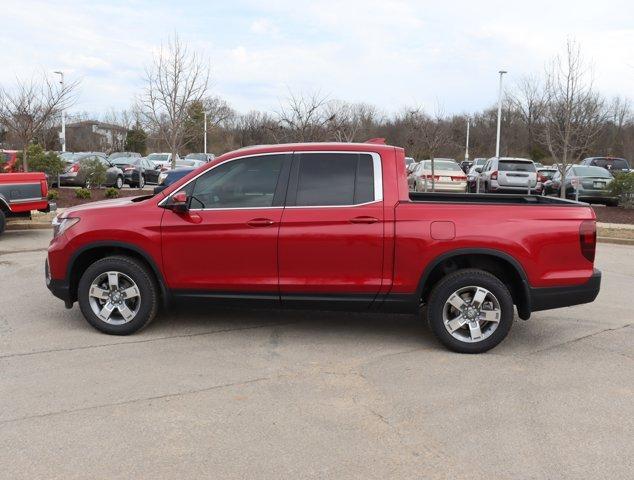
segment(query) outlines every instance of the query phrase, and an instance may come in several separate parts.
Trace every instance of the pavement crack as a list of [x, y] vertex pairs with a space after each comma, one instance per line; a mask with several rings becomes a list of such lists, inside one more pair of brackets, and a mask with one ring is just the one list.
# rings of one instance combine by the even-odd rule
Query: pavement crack
[[27, 420], [37, 419], [99, 409], [103, 408], [123, 406], [147, 401], [160, 400], [179, 397], [186, 395], [194, 394], [232, 387], [237, 387], [270, 380], [270, 377], [261, 377], [253, 379], [239, 382], [216, 385], [199, 389], [195, 389], [172, 393], [132, 399], [124, 401], [107, 403], [85, 407], [55, 411], [42, 414], [33, 415], [4, 420], [0, 421], [0, 425], [4, 425]]
[[564, 342], [533, 351], [528, 353], [528, 355], [532, 355], [571, 344], [599, 335], [603, 333], [621, 330], [629, 327], [634, 325], [631, 323], [620, 326], [612, 328], [608, 328], [592, 333]]
[[146, 339], [109, 343], [97, 344], [82, 346], [43, 350], [28, 352], [22, 352], [4, 355], [0, 355], [0, 360], [17, 357], [23, 357], [49, 353], [66, 352], [85, 350], [96, 348], [104, 348], [116, 346], [140, 344], [172, 339], [183, 338], [189, 338], [203, 336], [207, 336], [224, 333], [237, 331], [263, 328], [294, 324], [298, 322], [285, 322], [283, 323], [266, 324], [243, 327], [230, 328], [189, 334], [182, 334], [178, 335], [157, 337]]

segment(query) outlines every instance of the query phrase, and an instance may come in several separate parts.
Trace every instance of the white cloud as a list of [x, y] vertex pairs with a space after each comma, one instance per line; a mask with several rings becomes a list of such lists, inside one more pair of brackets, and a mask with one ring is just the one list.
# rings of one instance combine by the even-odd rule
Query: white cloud
[[389, 111], [414, 102], [432, 108], [438, 102], [449, 112], [470, 111], [488, 106], [496, 99], [497, 71], [501, 66], [509, 70], [509, 82], [527, 73], [542, 73], [545, 61], [560, 51], [567, 37], [578, 39], [588, 60], [594, 64], [596, 85], [606, 95], [630, 95], [634, 68], [634, 12], [629, 3], [621, 0], [558, 2], [542, 0], [518, 3], [491, 0], [447, 2], [376, 0], [334, 0], [308, 1], [274, 0], [264, 3], [254, 0], [235, 0], [232, 4], [184, 0], [174, 5], [145, 0], [96, 0], [88, 4], [77, 0], [53, 3], [39, 0], [3, 0], [3, 47], [0, 51], [0, 83], [9, 83], [17, 76], [62, 69], [83, 82], [77, 109], [97, 112], [128, 107], [141, 88], [144, 69], [151, 61], [153, 52], [175, 31], [192, 47], [211, 59], [215, 93], [222, 94], [240, 110], [277, 108], [280, 99], [290, 90], [319, 90], [335, 98], [373, 103]]

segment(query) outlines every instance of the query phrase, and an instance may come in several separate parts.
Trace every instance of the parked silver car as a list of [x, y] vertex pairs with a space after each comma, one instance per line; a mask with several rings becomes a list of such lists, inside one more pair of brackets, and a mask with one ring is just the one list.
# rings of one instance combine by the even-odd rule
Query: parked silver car
[[488, 160], [483, 167], [478, 179], [480, 183], [479, 190], [482, 193], [528, 193], [529, 187], [531, 193], [541, 193], [542, 183], [538, 184], [537, 179], [536, 169], [533, 161], [529, 159], [506, 157], [493, 157]]
[[85, 161], [97, 160], [101, 162], [106, 169], [106, 177], [103, 186], [112, 187], [119, 189], [123, 187], [124, 181], [123, 170], [109, 162], [104, 153], [90, 152], [74, 153], [66, 152], [62, 156], [62, 160], [66, 162], [67, 166], [62, 174], [59, 175], [60, 186], [71, 186], [90, 187], [90, 181], [84, 168], [82, 168]]

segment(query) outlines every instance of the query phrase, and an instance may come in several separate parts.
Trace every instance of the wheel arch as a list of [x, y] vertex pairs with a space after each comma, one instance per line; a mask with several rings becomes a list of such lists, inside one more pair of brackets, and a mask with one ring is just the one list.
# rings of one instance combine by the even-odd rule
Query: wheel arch
[[528, 278], [521, 264], [509, 254], [498, 250], [478, 248], [452, 250], [439, 256], [426, 267], [419, 281], [417, 292], [417, 298], [425, 302], [434, 286], [439, 280], [449, 273], [464, 268], [478, 268], [488, 272], [499, 278], [508, 286], [514, 303], [517, 307], [520, 318], [529, 319], [531, 312], [530, 295]]
[[77, 300], [77, 294], [79, 282], [82, 275], [89, 266], [96, 261], [102, 258], [115, 255], [121, 255], [131, 257], [136, 259], [143, 263], [152, 272], [160, 290], [163, 303], [167, 305], [169, 301], [169, 292], [162, 274], [156, 263], [150, 255], [141, 248], [133, 244], [123, 242], [111, 241], [107, 242], [97, 242], [86, 245], [77, 250], [73, 255], [68, 264], [66, 276], [68, 282], [70, 301], [73, 302]]

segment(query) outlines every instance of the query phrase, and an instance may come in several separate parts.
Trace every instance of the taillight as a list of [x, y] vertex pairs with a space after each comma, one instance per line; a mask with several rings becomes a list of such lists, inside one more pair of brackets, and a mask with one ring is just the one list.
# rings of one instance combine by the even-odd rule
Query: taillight
[[542, 183], [546, 181], [545, 177], [543, 175], [539, 174], [537, 176], [537, 181]]
[[440, 176], [434, 175], [423, 175], [423, 177], [429, 180], [435, 179], [433, 180], [439, 180], [440, 178]]
[[466, 181], [467, 177], [465, 176], [453, 176], [451, 177], [452, 181]]
[[587, 220], [582, 222], [579, 228], [579, 235], [581, 251], [584, 257], [591, 262], [594, 262], [596, 246], [596, 222], [593, 220]]
[[493, 171], [491, 174], [490, 179], [493, 180], [497, 180], [498, 178], [498, 171]]
[[41, 180], [40, 179], [41, 193], [41, 197], [43, 198], [47, 197], [48, 191], [48, 187], [47, 180], [45, 179]]
[[79, 163], [75, 163], [71, 166], [70, 171], [71, 172], [75, 172], [75, 173], [79, 171], [80, 167]]

